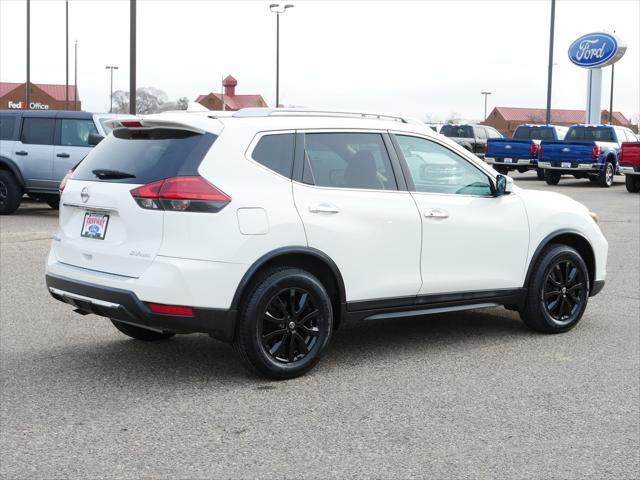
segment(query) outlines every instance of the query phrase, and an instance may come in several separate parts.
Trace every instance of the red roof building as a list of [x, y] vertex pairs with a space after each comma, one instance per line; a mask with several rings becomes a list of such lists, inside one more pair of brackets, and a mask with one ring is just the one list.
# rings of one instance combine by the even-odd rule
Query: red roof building
[[224, 94], [211, 92], [207, 94], [198, 96], [196, 102], [211, 110], [226, 110], [233, 111], [249, 107], [267, 107], [266, 102], [260, 94], [246, 94], [238, 95], [234, 92], [238, 82], [233, 76], [229, 75], [223, 80]]
[[[35, 83], [31, 83], [30, 98], [30, 104], [29, 108], [43, 110], [65, 110], [65, 85]], [[26, 83], [0, 82], [0, 109], [22, 109], [27, 108], [25, 95], [26, 93]], [[74, 100], [78, 94], [76, 86], [68, 85], [68, 91], [69, 110], [74, 110]], [[77, 109], [81, 111], [81, 102], [78, 96]]]
[[[481, 123], [495, 128], [505, 135], [511, 136], [517, 126], [525, 123], [540, 124], [545, 123], [546, 115], [546, 110], [542, 108], [495, 107], [484, 122]], [[556, 125], [567, 126], [580, 123], [584, 123], [585, 117], [585, 110], [551, 109], [551, 123]], [[634, 126], [630, 122], [621, 112], [613, 112], [612, 124], [631, 128], [635, 130]], [[608, 123], [609, 114], [607, 110], [601, 111], [601, 122], [604, 124]]]

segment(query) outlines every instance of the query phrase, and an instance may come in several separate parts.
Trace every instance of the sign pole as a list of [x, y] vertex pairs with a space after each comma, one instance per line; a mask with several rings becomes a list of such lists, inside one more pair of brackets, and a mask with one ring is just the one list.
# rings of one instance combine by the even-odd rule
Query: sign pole
[[553, 62], [554, 33], [555, 15], [555, 0], [551, 0], [550, 37], [549, 49], [548, 72], [547, 94], [546, 115], [546, 124], [551, 124], [551, 100], [552, 84]]
[[601, 105], [602, 83], [602, 69], [600, 68], [588, 69], [587, 90], [587, 102], [585, 116], [585, 123], [590, 124], [601, 124], [601, 114], [600, 109]]

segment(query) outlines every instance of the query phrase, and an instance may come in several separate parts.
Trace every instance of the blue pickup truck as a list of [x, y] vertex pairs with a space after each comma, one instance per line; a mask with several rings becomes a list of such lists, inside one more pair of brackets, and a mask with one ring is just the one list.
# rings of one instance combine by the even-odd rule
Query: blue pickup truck
[[517, 170], [522, 173], [531, 169], [536, 169], [539, 179], [544, 180], [544, 172], [537, 168], [539, 147], [542, 140], [562, 140], [569, 128], [552, 125], [542, 125], [524, 124], [517, 127], [512, 138], [493, 138], [487, 140], [487, 148], [484, 160], [500, 173], [505, 175], [512, 170]]
[[578, 124], [570, 127], [563, 141], [542, 141], [539, 157], [538, 166], [543, 169], [546, 182], [550, 185], [558, 184], [562, 174], [569, 174], [577, 178], [587, 178], [603, 187], [610, 187], [613, 183], [614, 174], [619, 173], [619, 162], [621, 143], [627, 141], [636, 141], [636, 136], [629, 128], [609, 125], [590, 125]]

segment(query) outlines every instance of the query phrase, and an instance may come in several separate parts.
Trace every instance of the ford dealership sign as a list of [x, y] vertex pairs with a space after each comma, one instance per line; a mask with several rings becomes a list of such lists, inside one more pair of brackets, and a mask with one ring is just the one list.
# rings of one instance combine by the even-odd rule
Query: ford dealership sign
[[602, 32], [585, 34], [573, 42], [569, 48], [568, 53], [571, 62], [583, 68], [597, 68], [607, 66], [612, 64], [619, 60], [624, 54], [626, 50], [626, 46], [622, 40], [613, 34]]

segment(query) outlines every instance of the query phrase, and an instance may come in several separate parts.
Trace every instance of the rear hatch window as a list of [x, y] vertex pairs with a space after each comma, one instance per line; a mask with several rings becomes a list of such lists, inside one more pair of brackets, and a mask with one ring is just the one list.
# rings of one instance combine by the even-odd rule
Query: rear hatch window
[[184, 130], [155, 128], [147, 130], [116, 129], [96, 146], [78, 166], [72, 176], [74, 180], [110, 182], [133, 184], [145, 184], [175, 176], [197, 175], [198, 166], [217, 137], [210, 133], [202, 134]]

